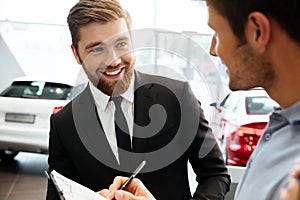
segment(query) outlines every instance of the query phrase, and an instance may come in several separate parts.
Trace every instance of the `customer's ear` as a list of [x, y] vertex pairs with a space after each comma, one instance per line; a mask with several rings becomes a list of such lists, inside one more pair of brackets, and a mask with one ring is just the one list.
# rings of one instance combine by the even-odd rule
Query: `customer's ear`
[[268, 44], [270, 40], [271, 28], [270, 21], [263, 13], [255, 11], [249, 14], [245, 26], [245, 36], [248, 43], [249, 44], [250, 44], [252, 48], [256, 49], [258, 52], [262, 53], [265, 51]]

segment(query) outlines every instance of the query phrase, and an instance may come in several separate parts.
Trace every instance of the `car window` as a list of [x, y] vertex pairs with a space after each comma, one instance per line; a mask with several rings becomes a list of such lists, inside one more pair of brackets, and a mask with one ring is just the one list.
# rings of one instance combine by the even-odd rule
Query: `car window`
[[71, 92], [72, 86], [64, 84], [58, 83], [54, 83], [39, 81], [17, 81], [12, 83], [12, 85], [5, 90], [0, 94], [0, 96], [9, 97], [27, 98], [36, 99], [45, 99], [62, 100], [69, 99], [71, 96]]
[[275, 108], [280, 106], [275, 102], [275, 101], [270, 98], [266, 96], [265, 97], [261, 96], [258, 96], [254, 97], [246, 97], [246, 108], [247, 114], [268, 114], [274, 111]]

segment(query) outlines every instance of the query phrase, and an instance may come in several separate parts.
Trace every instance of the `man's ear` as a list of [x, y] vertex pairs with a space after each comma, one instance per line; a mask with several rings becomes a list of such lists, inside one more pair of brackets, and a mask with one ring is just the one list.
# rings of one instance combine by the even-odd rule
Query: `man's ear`
[[265, 51], [269, 41], [270, 41], [271, 28], [270, 21], [265, 15], [259, 12], [253, 12], [248, 15], [248, 17], [245, 28], [245, 33], [246, 39], [251, 46], [256, 49], [260, 52], [262, 53]]
[[79, 55], [76, 49], [72, 43], [71, 47], [73, 54], [77, 62], [77, 63], [81, 65], [82, 63]]

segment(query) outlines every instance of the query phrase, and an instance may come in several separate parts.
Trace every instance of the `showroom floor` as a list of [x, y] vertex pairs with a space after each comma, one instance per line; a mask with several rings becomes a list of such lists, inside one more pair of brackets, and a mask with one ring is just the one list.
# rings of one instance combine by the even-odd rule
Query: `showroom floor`
[[20, 153], [16, 156], [14, 161], [10, 163], [6, 163], [0, 162], [0, 200], [40, 200], [45, 199], [47, 183], [47, 179], [44, 173], [48, 166], [47, 163], [47, 155], [43, 155], [30, 153]]

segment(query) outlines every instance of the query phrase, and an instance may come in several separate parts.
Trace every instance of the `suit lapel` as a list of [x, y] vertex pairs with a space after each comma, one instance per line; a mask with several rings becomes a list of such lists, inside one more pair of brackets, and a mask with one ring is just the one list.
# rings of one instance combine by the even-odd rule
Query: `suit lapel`
[[113, 153], [105, 135], [103, 131], [101, 123], [98, 117], [98, 113], [97, 113], [94, 100], [88, 85], [83, 92], [73, 101], [73, 116], [76, 129], [81, 140], [86, 149], [99, 161], [109, 166], [118, 166], [118, 163]]
[[[74, 99], [73, 106], [73, 115], [76, 128], [79, 136], [83, 144], [92, 155], [101, 162], [110, 166], [114, 166], [118, 168], [118, 164], [111, 149], [101, 125], [98, 115], [96, 111], [94, 100], [92, 96], [91, 92], [88, 86], [85, 89], [78, 97]], [[148, 140], [147, 138], [134, 137], [140, 135], [144, 135], [136, 125], [144, 127], [150, 123], [149, 113], [149, 109], [155, 102], [156, 97], [157, 93], [150, 89], [153, 85], [149, 75], [143, 74], [139, 72], [135, 71], [136, 79], [135, 77], [134, 104], [134, 111], [133, 144], [133, 152], [140, 153], [147, 152]]]

